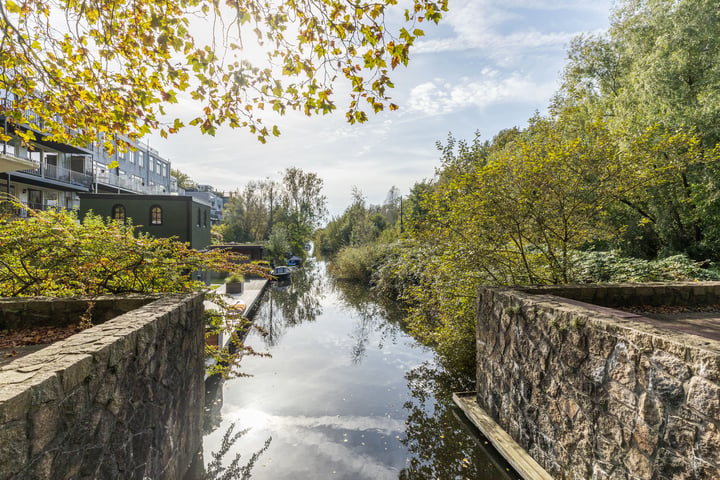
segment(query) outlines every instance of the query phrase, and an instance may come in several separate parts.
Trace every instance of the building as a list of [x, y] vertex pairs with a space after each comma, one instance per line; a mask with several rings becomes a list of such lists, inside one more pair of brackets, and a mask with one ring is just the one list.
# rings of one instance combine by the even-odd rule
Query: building
[[[6, 166], [0, 174], [0, 191], [14, 196], [22, 203], [33, 209], [64, 208], [75, 208], [79, 206], [78, 192], [89, 192], [93, 185], [92, 162], [92, 152], [88, 149], [46, 140], [39, 132], [35, 132], [37, 140], [27, 145], [23, 145], [14, 128], [6, 126], [6, 132], [12, 138], [5, 142], [0, 141], [0, 153]], [[6, 120], [0, 117], [0, 122]]]
[[[124, 152], [116, 151], [112, 154], [108, 154], [103, 145], [102, 139], [92, 145], [94, 184], [93, 193], [111, 193], [164, 194], [171, 192], [171, 161], [161, 158], [157, 151], [144, 144], [124, 138], [123, 139], [131, 148]], [[117, 162], [117, 167], [113, 168], [109, 167], [113, 162]]]
[[[0, 191], [11, 195], [30, 208], [38, 210], [53, 208], [73, 209], [80, 206], [78, 193], [101, 192], [144, 194], [169, 193], [171, 183], [170, 162], [160, 157], [156, 151], [144, 145], [128, 141], [134, 149], [109, 155], [102, 146], [103, 142], [99, 141], [85, 148], [48, 140], [34, 126], [14, 126], [0, 116], [5, 131], [11, 139], [0, 143]], [[24, 145], [17, 133], [17, 129], [32, 130], [37, 140]], [[109, 168], [113, 161], [117, 162], [117, 167]]]
[[213, 187], [209, 185], [198, 185], [191, 189], [184, 189], [184, 195], [192, 197], [208, 203], [211, 207], [211, 224], [216, 225], [221, 223], [223, 219], [223, 215], [224, 201], [222, 196], [214, 191]]
[[80, 219], [90, 211], [101, 216], [121, 220], [131, 219], [133, 224], [138, 226], [138, 231], [146, 233], [157, 238], [167, 238], [176, 237], [179, 241], [189, 243], [191, 248], [200, 250], [208, 247], [211, 243], [210, 205], [206, 203], [189, 196], [165, 195], [144, 195], [108, 193], [80, 193]]

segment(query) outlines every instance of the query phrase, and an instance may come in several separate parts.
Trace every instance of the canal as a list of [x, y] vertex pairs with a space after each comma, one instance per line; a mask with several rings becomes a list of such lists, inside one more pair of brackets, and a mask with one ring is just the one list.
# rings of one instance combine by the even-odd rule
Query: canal
[[209, 478], [243, 478], [243, 468], [254, 479], [519, 479], [467, 421], [451, 401], [451, 392], [469, 387], [441, 371], [433, 359], [432, 351], [418, 344], [402, 330], [397, 315], [369, 300], [366, 290], [336, 284], [325, 273], [325, 263], [312, 261], [294, 275], [291, 285], [272, 287], [266, 294], [254, 320], [263, 332], [252, 331], [245, 342], [257, 351], [270, 353], [271, 358], [246, 355], [242, 361], [243, 377], [209, 383], [204, 425], [203, 459]]

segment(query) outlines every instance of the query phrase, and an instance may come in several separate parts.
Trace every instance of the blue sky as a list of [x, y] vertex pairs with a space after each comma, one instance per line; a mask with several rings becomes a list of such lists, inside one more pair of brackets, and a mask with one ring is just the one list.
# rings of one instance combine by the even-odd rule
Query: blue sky
[[[150, 145], [197, 182], [211, 185], [222, 191], [241, 189], [249, 181], [268, 177], [278, 179], [285, 168], [293, 165], [323, 177], [330, 215], [339, 215], [351, 201], [351, 190], [354, 185], [364, 193], [369, 203], [381, 203], [393, 185], [405, 195], [416, 181], [432, 178], [439, 161], [436, 141], [444, 142], [451, 131], [456, 139], [471, 140], [477, 130], [484, 139], [490, 139], [500, 130], [514, 126], [523, 127], [535, 112], [545, 113], [550, 98], [557, 89], [571, 39], [580, 33], [595, 34], [607, 31], [612, 0], [450, 0], [448, 13], [438, 27], [425, 26], [426, 35], [412, 52], [409, 66], [394, 71], [393, 101], [401, 107], [398, 111], [372, 115], [364, 125], [347, 125], [344, 120], [343, 106], [347, 103], [338, 89], [337, 114], [310, 118], [297, 114], [265, 119], [266, 124], [278, 124], [283, 134], [262, 146], [247, 130], [220, 129], [215, 137], [204, 136], [190, 127], [164, 140], [157, 136], [149, 137]], [[187, 106], [182, 103], [174, 108], [181, 116], [192, 118], [181, 110]]]

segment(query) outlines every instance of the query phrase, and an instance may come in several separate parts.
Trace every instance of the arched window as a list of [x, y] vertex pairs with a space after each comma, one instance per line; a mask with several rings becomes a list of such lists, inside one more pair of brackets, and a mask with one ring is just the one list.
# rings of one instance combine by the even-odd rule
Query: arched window
[[150, 212], [150, 224], [153, 225], [160, 225], [163, 223], [162, 212], [162, 207], [161, 207], [157, 205], [151, 207]]
[[111, 219], [123, 222], [126, 220], [126, 210], [124, 206], [125, 205], [117, 204], [112, 207]]

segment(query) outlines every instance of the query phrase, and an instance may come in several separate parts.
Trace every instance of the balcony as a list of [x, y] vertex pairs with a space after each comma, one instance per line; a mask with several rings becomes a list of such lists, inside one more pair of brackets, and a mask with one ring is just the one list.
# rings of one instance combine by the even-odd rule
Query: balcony
[[18, 172], [34, 175], [43, 178], [59, 181], [73, 185], [82, 186], [88, 188], [92, 185], [92, 176], [86, 173], [76, 171], [62, 167], [51, 165], [46, 165], [43, 172], [39, 164], [33, 162], [36, 168], [25, 170], [21, 170]]
[[36, 165], [33, 161], [16, 157], [17, 156], [1, 153], [0, 154], [0, 172], [10, 172], [15, 171], [22, 170], [35, 167]]
[[100, 170], [96, 172], [96, 182], [101, 185], [113, 187], [139, 194], [160, 194], [160, 195], [168, 193], [166, 189], [159, 185], [150, 186], [144, 185], [142, 180], [124, 175], [117, 175], [106, 170]]

